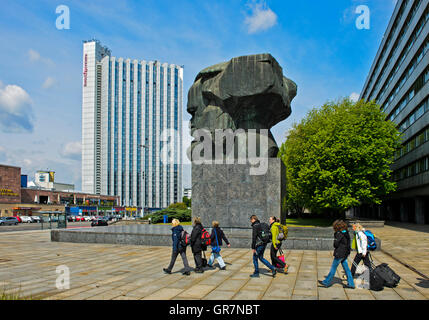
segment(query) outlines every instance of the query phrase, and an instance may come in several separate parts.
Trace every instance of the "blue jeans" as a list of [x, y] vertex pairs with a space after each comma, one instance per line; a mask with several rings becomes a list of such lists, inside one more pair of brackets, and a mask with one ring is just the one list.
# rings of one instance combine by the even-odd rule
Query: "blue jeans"
[[216, 253], [212, 252], [208, 262], [209, 267], [210, 266], [212, 266], [214, 262], [214, 259], [217, 259], [218, 262], [220, 267], [222, 268], [225, 267], [225, 264], [222, 257], [221, 257], [220, 253]]
[[266, 248], [266, 244], [256, 247], [256, 253], [253, 254], [253, 262], [255, 270], [254, 272], [255, 274], [259, 274], [258, 259], [266, 266], [271, 270], [275, 270], [275, 267], [270, 264], [264, 257], [264, 252]]
[[348, 258], [342, 259], [338, 258], [334, 258], [331, 268], [331, 269], [329, 273], [323, 282], [326, 286], [330, 286], [332, 282], [332, 281], [340, 262], [347, 276], [348, 285], [352, 287], [355, 287], [352, 274], [348, 266], [347, 259]]

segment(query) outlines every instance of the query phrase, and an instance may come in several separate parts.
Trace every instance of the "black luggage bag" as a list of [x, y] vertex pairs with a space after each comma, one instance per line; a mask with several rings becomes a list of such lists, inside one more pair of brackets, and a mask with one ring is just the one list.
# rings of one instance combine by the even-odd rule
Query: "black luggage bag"
[[[382, 284], [387, 287], [392, 288], [396, 287], [399, 283], [401, 278], [400, 277], [400, 276], [395, 273], [386, 263], [383, 263], [375, 267], [373, 263], [372, 257], [370, 255], [372, 268], [373, 270], [369, 271], [374, 273], [385, 282]], [[372, 279], [371, 275], [370, 273], [370, 278]]]

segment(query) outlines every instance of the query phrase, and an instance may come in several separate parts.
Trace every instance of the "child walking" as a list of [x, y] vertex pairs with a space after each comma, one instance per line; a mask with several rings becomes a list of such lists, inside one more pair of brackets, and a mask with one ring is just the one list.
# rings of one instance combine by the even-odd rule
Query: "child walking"
[[213, 230], [212, 228], [211, 239], [212, 252], [208, 262], [208, 267], [213, 268], [214, 259], [216, 259], [218, 262], [221, 270], [226, 270], [226, 266], [220, 253], [221, 248], [222, 244], [222, 239], [224, 240], [228, 247], [230, 247], [230, 244], [223, 231], [219, 226], [219, 222], [217, 221], [213, 221], [212, 224]]
[[350, 254], [351, 250], [351, 242], [349, 233], [347, 229], [347, 224], [342, 220], [337, 220], [333, 223], [333, 227], [335, 232], [334, 237], [335, 237], [334, 244], [334, 259], [329, 273], [323, 281], [318, 282], [325, 287], [329, 287], [332, 285], [332, 281], [338, 267], [340, 263], [341, 264], [347, 276], [347, 285], [344, 287], [354, 289], [355, 287], [352, 275], [347, 262], [347, 259]]

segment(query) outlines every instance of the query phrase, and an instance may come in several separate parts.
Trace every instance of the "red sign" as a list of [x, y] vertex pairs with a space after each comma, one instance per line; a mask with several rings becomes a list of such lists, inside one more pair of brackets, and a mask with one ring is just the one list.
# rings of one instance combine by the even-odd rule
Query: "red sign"
[[83, 71], [84, 79], [84, 87], [88, 86], [87, 85], [87, 76], [88, 72], [87, 63], [87, 54], [85, 54], [84, 61], [84, 73]]

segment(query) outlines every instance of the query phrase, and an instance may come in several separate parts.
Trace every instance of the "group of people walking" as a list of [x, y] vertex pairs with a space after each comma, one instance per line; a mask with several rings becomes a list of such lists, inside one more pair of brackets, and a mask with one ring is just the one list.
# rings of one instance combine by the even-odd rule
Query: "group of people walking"
[[[184, 265], [183, 275], [190, 275], [191, 269], [187, 259], [186, 250], [189, 243], [194, 258], [195, 266], [194, 271], [197, 273], [204, 273], [204, 266], [213, 269], [213, 264], [215, 259], [218, 261], [220, 270], [226, 270], [226, 265], [220, 252], [224, 241], [229, 248], [231, 246], [224, 232], [220, 227], [218, 221], [213, 221], [210, 237], [211, 254], [208, 262], [205, 256], [205, 252], [209, 247], [203, 242], [205, 230], [199, 217], [193, 219], [193, 229], [189, 237], [177, 218], [172, 220], [172, 253], [170, 263], [168, 267], [162, 270], [166, 273], [171, 274], [173, 268], [177, 258], [180, 254]], [[269, 232], [266, 232], [270, 237], [269, 241], [264, 239], [264, 230], [263, 226], [256, 216], [252, 215], [250, 220], [253, 231], [252, 236], [253, 263], [255, 269], [251, 277], [259, 277], [259, 272], [258, 259], [272, 271], [273, 278], [277, 272], [287, 273], [288, 267], [284, 260], [284, 255], [282, 255], [283, 260], [276, 255], [281, 250], [282, 240], [279, 239], [279, 234], [281, 230], [279, 220], [275, 216], [269, 218]], [[264, 254], [266, 247], [269, 242], [271, 242], [271, 247], [270, 252], [271, 264], [264, 258]]]
[[[218, 261], [220, 270], [226, 270], [226, 265], [220, 252], [224, 241], [229, 248], [231, 245], [220, 226], [218, 221], [213, 221], [211, 234], [209, 235], [201, 223], [199, 216], [193, 220], [193, 227], [190, 237], [176, 218], [172, 220], [172, 253], [170, 265], [162, 270], [170, 275], [178, 255], [182, 258], [184, 266], [183, 275], [190, 275], [191, 269], [187, 259], [186, 250], [189, 243], [194, 257], [195, 266], [194, 271], [202, 274], [205, 267], [213, 269], [214, 259]], [[368, 250], [367, 237], [361, 224], [353, 224], [354, 237], [353, 242], [348, 231], [347, 223], [342, 220], [338, 220], [333, 223], [334, 233], [334, 258], [329, 273], [324, 280], [318, 282], [325, 287], [331, 287], [337, 268], [341, 264], [345, 272], [347, 280], [345, 287], [355, 289], [354, 280], [357, 265], [363, 260], [366, 267], [371, 268], [371, 264]], [[278, 272], [287, 274], [288, 268], [281, 250], [282, 242], [287, 236], [287, 227], [281, 225], [279, 219], [273, 216], [269, 218], [269, 224], [260, 222], [256, 215], [251, 215], [250, 220], [252, 231], [252, 240], [251, 247], [253, 254], [254, 273], [249, 276], [253, 278], [259, 277], [259, 261], [269, 268], [274, 278]], [[353, 246], [357, 252], [350, 271], [347, 260]], [[263, 257], [267, 246], [271, 241], [270, 253], [271, 263]], [[205, 243], [210, 243], [211, 249], [211, 254], [208, 262], [205, 256], [208, 247]], [[210, 238], [210, 241], [205, 241], [204, 238]]]
[[[369, 269], [371, 268], [370, 254], [368, 250], [368, 240], [363, 227], [359, 223], [353, 224], [353, 231], [354, 235], [353, 242], [348, 231], [348, 227], [346, 222], [342, 220], [337, 220], [333, 223], [334, 233], [334, 259], [332, 263], [330, 271], [323, 281], [319, 281], [320, 284], [325, 287], [330, 287], [333, 282], [333, 278], [339, 265], [341, 264], [346, 274], [347, 282], [346, 288], [354, 289], [355, 287], [354, 280], [357, 267], [362, 260], [364, 261], [364, 265]], [[352, 246], [357, 252], [352, 265], [351, 271], [348, 265], [347, 259], [351, 252]]]
[[178, 255], [180, 254], [185, 268], [183, 274], [184, 275], [190, 275], [191, 269], [187, 260], [186, 251], [188, 243], [185, 242], [189, 239], [189, 244], [194, 257], [195, 267], [194, 271], [197, 273], [203, 273], [205, 265], [206, 266], [212, 269], [215, 258], [218, 262], [221, 270], [226, 270], [226, 266], [220, 253], [220, 249], [223, 244], [223, 239], [229, 248], [230, 244], [223, 231], [219, 226], [219, 222], [215, 221], [212, 222], [212, 231], [210, 237], [210, 245], [212, 249], [211, 255], [207, 263], [206, 257], [203, 261], [203, 254], [208, 248], [203, 242], [203, 233], [205, 230], [202, 225], [201, 220], [198, 216], [193, 222], [193, 229], [189, 237], [181, 225], [179, 219], [173, 219], [172, 224], [172, 254], [170, 263], [168, 267], [162, 270], [170, 275]]

